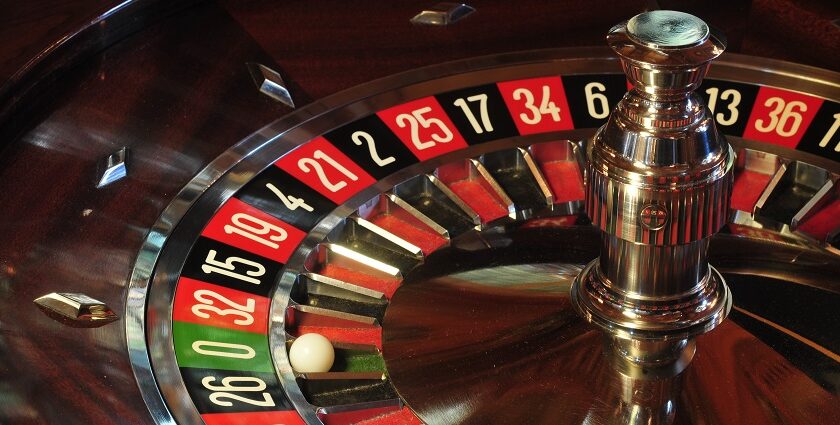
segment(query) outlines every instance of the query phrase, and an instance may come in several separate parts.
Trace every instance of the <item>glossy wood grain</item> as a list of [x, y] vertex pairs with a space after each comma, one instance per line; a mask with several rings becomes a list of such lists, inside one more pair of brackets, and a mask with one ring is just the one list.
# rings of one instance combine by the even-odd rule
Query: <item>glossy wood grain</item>
[[[0, 160], [0, 232], [4, 241], [0, 249], [0, 318], [0, 380], [8, 396], [0, 405], [0, 423], [146, 423], [150, 421], [127, 360], [122, 320], [97, 329], [76, 329], [63, 326], [39, 312], [31, 300], [50, 292], [81, 292], [100, 300], [123, 316], [124, 290], [142, 239], [165, 205], [196, 172], [231, 144], [289, 110], [257, 93], [244, 65], [246, 61], [272, 62], [224, 12], [211, 4], [190, 9], [188, 13], [149, 26], [142, 35], [113, 46], [102, 55], [66, 73], [29, 114], [17, 118], [28, 122], [25, 134], [4, 150]], [[102, 189], [95, 189], [99, 161], [123, 146], [130, 148], [129, 177]]]
[[121, 39], [195, 2], [194, 0], [167, 1], [153, 0], [134, 0], [119, 2], [109, 0], [94, 2], [42, 1], [24, 2], [0, 10], [10, 9], [9, 15], [0, 26], [0, 84], [0, 121], [6, 122], [4, 127], [9, 128], [16, 120], [13, 114], [17, 112], [25, 113], [30, 101], [46, 96], [56, 82], [64, 77], [63, 73], [99, 53]]
[[[410, 25], [409, 18], [435, 2], [405, 1], [371, 5], [367, 2], [334, 0], [319, 2], [318, 13], [313, 13], [310, 2], [222, 1], [226, 8], [281, 65], [287, 76], [313, 98], [318, 98], [366, 81], [415, 68], [465, 57], [540, 48], [578, 46], [603, 46], [605, 34], [613, 25], [651, 7], [671, 8], [694, 13], [728, 35], [730, 52], [771, 57], [832, 69], [840, 69], [840, 57], [826, 53], [840, 48], [840, 28], [833, 25], [829, 19], [840, 17], [840, 4], [828, 2], [794, 5], [786, 1], [764, 0], [736, 0], [713, 3], [690, 0], [665, 0], [660, 2], [607, 0], [548, 2], [531, 0], [517, 2], [515, 7], [508, 3], [481, 0], [469, 2], [478, 12], [450, 27], [427, 27]], [[781, 17], [768, 12], [768, 8], [786, 10]]]
[[0, 39], [4, 41], [0, 45], [0, 81], [6, 83], [29, 63], [37, 59], [42, 53], [87, 24], [118, 4], [116, 0], [93, 2], [80, 2], [72, 0], [57, 1], [53, 0], [36, 0], [25, 2], [1, 1], [0, 7], [4, 12], [3, 25], [0, 29]]

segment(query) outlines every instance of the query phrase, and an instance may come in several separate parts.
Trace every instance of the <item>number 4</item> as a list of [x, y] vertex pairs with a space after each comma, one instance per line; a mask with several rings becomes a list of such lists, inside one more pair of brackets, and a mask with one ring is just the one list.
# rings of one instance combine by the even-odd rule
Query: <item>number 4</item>
[[297, 209], [297, 208], [301, 208], [306, 211], [310, 212], [314, 211], [313, 207], [307, 204], [303, 199], [292, 196], [287, 196], [282, 193], [276, 186], [271, 183], [267, 183], [266, 188], [273, 192], [282, 202], [288, 209], [293, 211]]

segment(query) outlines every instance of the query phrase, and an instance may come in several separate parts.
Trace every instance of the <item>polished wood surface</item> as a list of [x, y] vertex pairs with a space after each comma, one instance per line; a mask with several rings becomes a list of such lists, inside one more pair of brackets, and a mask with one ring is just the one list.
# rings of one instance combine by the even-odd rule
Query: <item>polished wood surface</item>
[[3, 0], [0, 4], [0, 9], [4, 12], [3, 24], [0, 28], [0, 61], [0, 80], [5, 86], [16, 73], [24, 73], [27, 63], [35, 62], [47, 51], [60, 43], [60, 40], [68, 38], [75, 32], [84, 27], [121, 2], [116, 0], [81, 2], [70, 0], [59, 1], [53, 0], [37, 0], [22, 2]]
[[[592, 328], [572, 308], [568, 290], [581, 266], [599, 255], [597, 231], [591, 226], [547, 226], [510, 230], [482, 248], [453, 246], [437, 251], [409, 275], [391, 299], [383, 321], [382, 351], [391, 380], [412, 409], [427, 423], [518, 424], [527, 416], [534, 423], [557, 424], [606, 424], [667, 423], [629, 420], [629, 412], [641, 416], [672, 411], [674, 424], [828, 424], [840, 414], [834, 366], [815, 373], [809, 366], [817, 362], [796, 344], [769, 341], [754, 318], [743, 313], [746, 309], [779, 319], [805, 336], [836, 350], [831, 341], [836, 324], [830, 319], [832, 289], [793, 291], [812, 287], [816, 280], [776, 279], [765, 277], [779, 274], [772, 263], [788, 262], [787, 274], [837, 276], [837, 262], [781, 244], [768, 248], [766, 242], [720, 234], [713, 237], [710, 262], [720, 268], [739, 305], [719, 327], [696, 338], [697, 349], [690, 367], [678, 375], [663, 372], [635, 375], [615, 373], [621, 363], [604, 344], [604, 334]], [[794, 252], [813, 261], [806, 265], [790, 260]], [[789, 288], [787, 303], [772, 302], [782, 298], [779, 289]]]
[[4, 128], [14, 123], [13, 113], [26, 108], [29, 101], [46, 96], [65, 71], [89, 59], [123, 38], [143, 29], [148, 25], [192, 4], [195, 0], [168, 1], [152, 0], [134, 0], [121, 2], [106, 0], [88, 2], [37, 0], [32, 2], [17, 2], [13, 5], [0, 5], [0, 9], [7, 13], [0, 26], [0, 82], [0, 121], [5, 122]]
[[[243, 63], [259, 62], [275, 68], [287, 81], [298, 106], [366, 81], [431, 64], [487, 54], [549, 47], [603, 45], [603, 35], [611, 25], [651, 6], [649, 1], [502, 2], [472, 1], [478, 12], [452, 28], [415, 27], [407, 20], [430, 2], [413, 1], [376, 3], [359, 1], [286, 2], [266, 1], [177, 2], [133, 1], [107, 18], [101, 15], [120, 2], [41, 1], [35, 2], [2, 2], [0, 24], [0, 269], [0, 423], [9, 424], [139, 424], [151, 422], [134, 380], [127, 356], [123, 321], [95, 329], [68, 328], [40, 313], [31, 300], [50, 292], [81, 292], [101, 300], [122, 315], [125, 303], [125, 287], [141, 242], [163, 209], [187, 182], [214, 157], [250, 133], [292, 110], [257, 93]], [[660, 5], [693, 11], [730, 34], [732, 51], [771, 56], [839, 70], [837, 51], [840, 30], [829, 23], [838, 13], [836, 3], [733, 0], [713, 7], [698, 1], [662, 1]], [[98, 163], [122, 146], [131, 148], [128, 178], [101, 189], [95, 189]]]
[[[517, 2], [515, 7], [505, 2], [481, 1], [470, 2], [477, 10], [476, 14], [449, 28], [421, 27], [411, 25], [407, 20], [428, 4], [421, 2], [391, 2], [365, 7], [364, 2], [332, 1], [322, 2], [317, 14], [311, 16], [311, 2], [242, 2], [231, 0], [222, 3], [264, 49], [281, 63], [286, 75], [304, 90], [310, 98], [318, 98], [366, 81], [414, 68], [470, 56], [553, 47], [603, 46], [605, 33], [615, 24], [653, 6], [658, 2], [612, 0], [545, 2], [533, 0]], [[831, 69], [840, 69], [840, 57], [829, 52], [840, 50], [840, 28], [831, 23], [831, 19], [840, 17], [840, 6], [827, 2], [798, 3], [774, 0], [735, 0], [711, 4], [703, 1], [667, 0], [659, 2], [659, 7], [692, 12], [724, 32], [729, 38], [729, 52], [771, 57]]]
[[[31, 300], [50, 292], [81, 292], [107, 303], [122, 316], [126, 286], [138, 248], [151, 225], [181, 187], [209, 161], [233, 143], [290, 110], [258, 94], [243, 63], [254, 60], [274, 66], [273, 62], [226, 13], [211, 3], [194, 7], [187, 12], [150, 25], [143, 33], [115, 45], [102, 54], [65, 73], [44, 97], [28, 106], [26, 114], [16, 114], [14, 124], [25, 129], [0, 155], [0, 233], [5, 241], [0, 249], [0, 318], [0, 381], [10, 396], [0, 404], [0, 423], [39, 423], [138, 424], [151, 422], [135, 382], [126, 353], [123, 320], [97, 329], [67, 328], [39, 312]], [[95, 189], [99, 161], [124, 146], [131, 150], [128, 178], [101, 189]]]

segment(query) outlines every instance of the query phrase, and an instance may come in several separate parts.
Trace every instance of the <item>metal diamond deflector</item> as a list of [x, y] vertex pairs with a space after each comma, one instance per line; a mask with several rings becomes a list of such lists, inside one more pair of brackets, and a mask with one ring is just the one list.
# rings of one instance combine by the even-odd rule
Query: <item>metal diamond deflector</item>
[[460, 3], [442, 2], [422, 11], [412, 18], [410, 22], [417, 25], [442, 26], [447, 26], [455, 23], [475, 12], [474, 8], [466, 4]]
[[128, 169], [127, 162], [128, 162], [129, 150], [126, 146], [105, 158], [100, 168], [101, 172], [96, 187], [101, 188], [119, 180], [127, 176]]
[[114, 321], [120, 318], [106, 304], [84, 294], [74, 293], [50, 293], [34, 300], [35, 304], [46, 314], [56, 320], [74, 327], [98, 327]]
[[246, 65], [254, 82], [261, 93], [292, 108], [296, 108], [289, 91], [279, 73], [261, 64], [248, 62]]

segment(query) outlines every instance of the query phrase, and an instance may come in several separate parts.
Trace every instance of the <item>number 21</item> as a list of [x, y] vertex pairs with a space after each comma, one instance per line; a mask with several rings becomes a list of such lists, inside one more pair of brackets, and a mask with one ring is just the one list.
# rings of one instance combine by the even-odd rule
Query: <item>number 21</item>
[[347, 186], [346, 180], [340, 180], [336, 182], [332, 182], [326, 174], [324, 168], [318, 160], [321, 160], [328, 164], [352, 181], [357, 181], [358, 177], [348, 169], [320, 150], [315, 150], [312, 158], [301, 158], [298, 162], [298, 166], [303, 172], [308, 173], [314, 170], [320, 181], [326, 189], [334, 193], [337, 192]]

